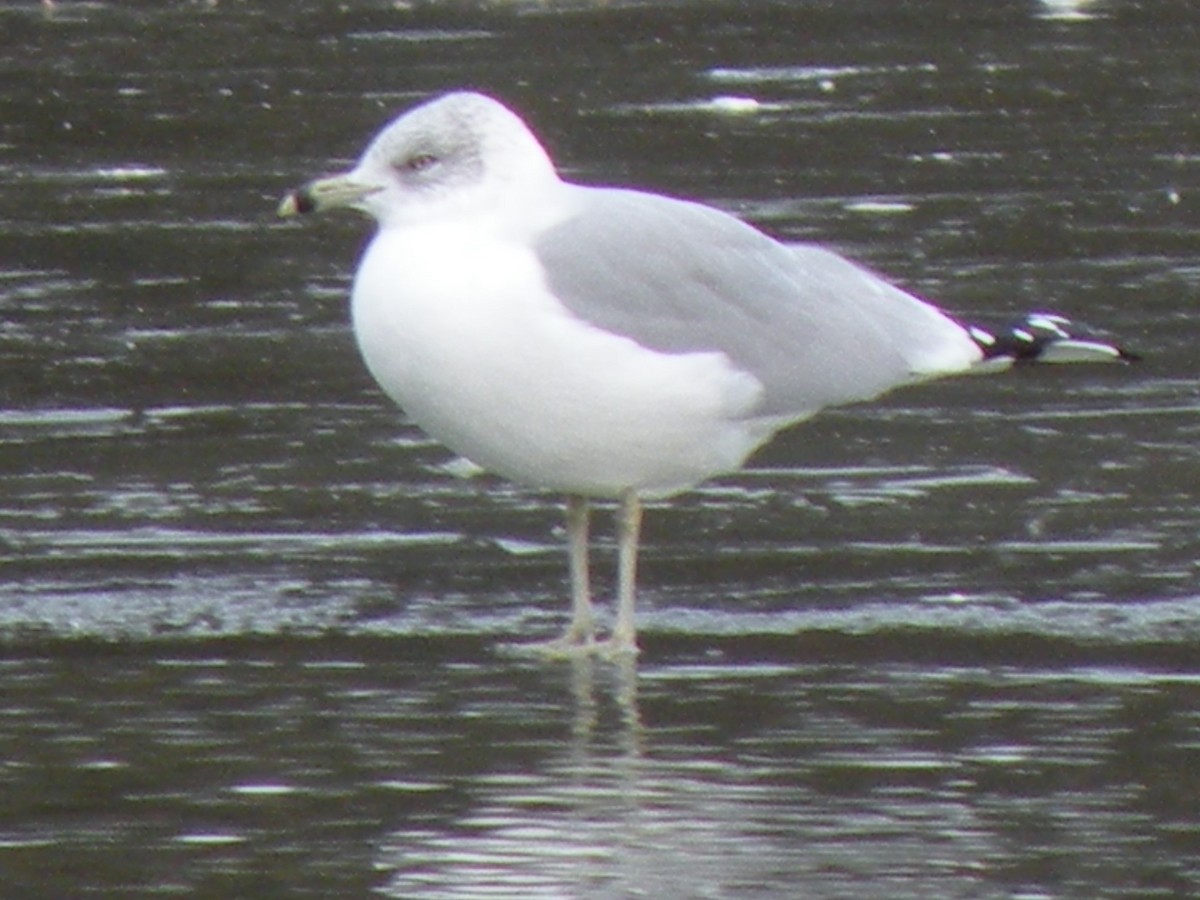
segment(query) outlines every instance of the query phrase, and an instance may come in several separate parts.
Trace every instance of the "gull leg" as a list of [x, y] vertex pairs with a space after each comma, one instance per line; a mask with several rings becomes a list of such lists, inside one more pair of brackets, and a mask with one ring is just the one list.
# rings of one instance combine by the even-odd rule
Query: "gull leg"
[[642, 505], [636, 493], [631, 490], [622, 495], [617, 515], [618, 559], [618, 597], [616, 622], [611, 637], [604, 648], [611, 654], [634, 654], [638, 652], [636, 636], [635, 602], [637, 558], [642, 514]]
[[567, 499], [566, 515], [572, 606], [571, 620], [561, 639], [561, 643], [566, 646], [588, 646], [594, 642], [594, 618], [590, 592], [589, 561], [589, 504], [587, 498], [571, 494]]
[[507, 649], [519, 653], [533, 652], [551, 658], [573, 658], [590, 654], [596, 650], [593, 608], [590, 596], [589, 577], [589, 502], [584, 496], [569, 495], [566, 506], [566, 522], [571, 590], [571, 620], [560, 636], [551, 640], [512, 645]]

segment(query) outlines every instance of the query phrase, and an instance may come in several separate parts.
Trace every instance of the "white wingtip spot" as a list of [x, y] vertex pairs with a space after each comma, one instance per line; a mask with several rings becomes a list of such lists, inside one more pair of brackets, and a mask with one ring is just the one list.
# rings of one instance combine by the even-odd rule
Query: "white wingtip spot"
[[1071, 322], [1064, 317], [1055, 314], [1035, 313], [1026, 317], [1026, 324], [1032, 328], [1036, 328], [1052, 332], [1062, 339], [1070, 339], [1071, 335], [1065, 327]]
[[971, 338], [978, 344], [989, 347], [995, 345], [997, 339], [994, 335], [981, 328], [974, 326], [969, 326], [968, 331]]
[[1067, 339], [1047, 345], [1038, 358], [1038, 362], [1055, 363], [1098, 362], [1115, 361], [1122, 358], [1120, 350], [1114, 346], [1097, 342], [1073, 339]]

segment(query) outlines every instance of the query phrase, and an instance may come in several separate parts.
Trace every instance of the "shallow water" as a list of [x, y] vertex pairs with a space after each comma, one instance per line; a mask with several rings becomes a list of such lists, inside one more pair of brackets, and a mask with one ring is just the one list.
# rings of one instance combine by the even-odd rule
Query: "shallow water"
[[[0, 177], [0, 363], [0, 896], [802, 897], [1174, 897], [1200, 893], [1200, 606], [1197, 563], [1199, 153], [1194, 141], [1200, 16], [1172, 2], [857, 3], [783, 5], [238, 3], [0, 5]], [[523, 109], [571, 178], [645, 186], [718, 204], [787, 239], [826, 242], [961, 314], [997, 319], [1050, 307], [1118, 335], [1147, 358], [1140, 366], [1022, 372], [914, 388], [871, 405], [832, 411], [765, 448], [750, 469], [651, 509], [646, 522], [639, 664], [541, 664], [503, 651], [506, 643], [551, 635], [566, 617], [559, 502], [485, 478], [463, 478], [452, 457], [403, 420], [368, 380], [347, 329], [345, 293], [367, 226], [351, 217], [283, 224], [272, 213], [286, 188], [346, 163], [389, 114], [436, 90], [483, 87]], [[611, 541], [604, 528], [597, 578], [611, 581]]]

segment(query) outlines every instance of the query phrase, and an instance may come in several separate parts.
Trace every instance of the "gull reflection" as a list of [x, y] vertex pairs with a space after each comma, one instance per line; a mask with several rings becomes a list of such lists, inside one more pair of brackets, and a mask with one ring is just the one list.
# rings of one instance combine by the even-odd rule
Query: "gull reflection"
[[471, 780], [471, 805], [456, 821], [436, 826], [426, 823], [392, 832], [382, 848], [376, 867], [391, 874], [379, 890], [387, 896], [411, 898], [544, 897], [710, 896], [767, 870], [780, 851], [756, 830], [752, 811], [771, 801], [772, 787], [753, 780], [747, 783], [716, 766], [675, 758], [674, 750], [656, 759], [653, 733], [643, 727], [638, 704], [636, 663], [581, 658], [563, 664], [569, 666], [569, 737], [530, 771], [483, 774]]
[[[643, 730], [638, 706], [636, 657], [623, 654], [611, 662], [601, 662], [590, 656], [580, 656], [569, 660], [571, 693], [574, 705], [572, 725], [573, 747], [581, 758], [593, 752], [592, 743], [600, 726], [600, 714], [596, 696], [596, 669], [601, 667], [611, 680], [611, 694], [616, 716], [615, 740], [620, 751], [632, 760], [640, 757], [642, 750]], [[598, 737], [602, 742], [606, 735], [602, 732]]]

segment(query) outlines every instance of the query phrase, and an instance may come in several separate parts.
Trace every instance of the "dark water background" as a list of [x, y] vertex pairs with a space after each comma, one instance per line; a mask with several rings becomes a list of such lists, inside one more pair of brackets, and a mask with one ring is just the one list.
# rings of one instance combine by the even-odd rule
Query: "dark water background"
[[[0, 720], [0, 897], [899, 898], [1188, 897], [1200, 894], [1200, 395], [1200, 121], [1200, 8], [1180, 0], [1069, 2], [515, 3], [222, 2], [0, 4]], [[349, 216], [295, 225], [272, 216], [283, 190], [347, 163], [390, 114], [429, 94], [464, 85], [494, 92], [524, 111], [572, 178], [646, 186], [719, 204], [786, 238], [829, 243], [958, 312], [1000, 317], [1051, 308], [1114, 332], [1148, 357], [1141, 366], [1022, 372], [913, 389], [877, 404], [832, 412], [767, 447], [751, 469], [651, 510], [646, 526], [639, 664], [544, 664], [499, 653], [502, 642], [551, 635], [567, 613], [558, 500], [455, 474], [451, 456], [403, 421], [367, 378], [348, 332], [345, 295], [367, 225]]]

